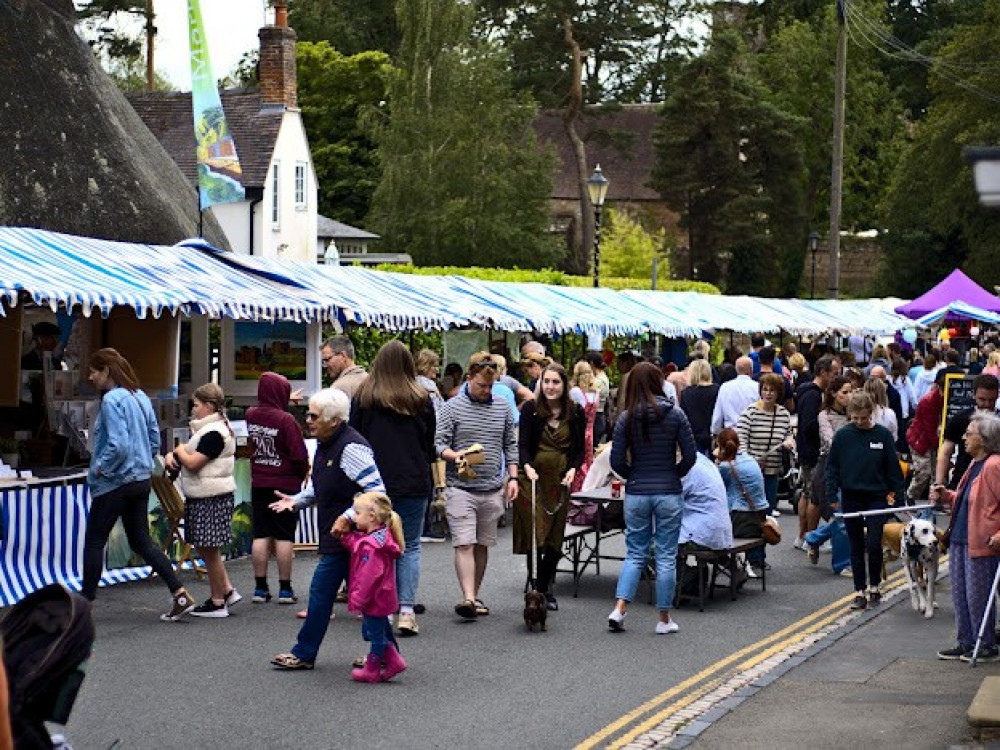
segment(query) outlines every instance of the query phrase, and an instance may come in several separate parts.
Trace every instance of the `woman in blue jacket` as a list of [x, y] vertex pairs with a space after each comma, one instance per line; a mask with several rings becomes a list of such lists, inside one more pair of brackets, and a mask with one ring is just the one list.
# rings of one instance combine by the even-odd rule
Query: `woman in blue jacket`
[[166, 555], [153, 543], [148, 530], [148, 503], [154, 459], [160, 448], [159, 428], [148, 397], [140, 390], [138, 380], [130, 363], [113, 348], [105, 348], [93, 353], [89, 363], [89, 381], [103, 394], [100, 411], [94, 429], [94, 446], [88, 475], [91, 497], [91, 507], [85, 536], [82, 594], [90, 600], [95, 599], [104, 561], [104, 551], [115, 522], [121, 518], [130, 547], [146, 561], [167, 585], [173, 596], [173, 608], [160, 619], [174, 622], [195, 608], [195, 602], [183, 587]]
[[614, 430], [610, 462], [614, 471], [626, 479], [624, 506], [626, 529], [626, 556], [618, 582], [616, 594], [617, 602], [608, 619], [612, 632], [622, 632], [628, 604], [635, 597], [641, 574], [647, 563], [651, 539], [655, 539], [656, 592], [659, 615], [656, 632], [662, 634], [677, 632], [678, 626], [670, 617], [676, 582], [676, 557], [683, 507], [681, 479], [695, 463], [696, 451], [692, 430], [684, 413], [663, 396], [663, 374], [652, 363], [639, 363], [629, 374], [624, 412], [619, 416]]

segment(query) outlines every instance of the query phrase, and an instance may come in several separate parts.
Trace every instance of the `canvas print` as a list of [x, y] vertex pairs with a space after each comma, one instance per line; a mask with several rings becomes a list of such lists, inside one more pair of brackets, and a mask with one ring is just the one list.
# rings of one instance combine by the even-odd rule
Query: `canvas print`
[[272, 371], [283, 375], [291, 381], [304, 381], [307, 376], [307, 358], [306, 354], [307, 328], [304, 324], [291, 322], [265, 323], [237, 322], [234, 326], [234, 380], [257, 380], [264, 371]]

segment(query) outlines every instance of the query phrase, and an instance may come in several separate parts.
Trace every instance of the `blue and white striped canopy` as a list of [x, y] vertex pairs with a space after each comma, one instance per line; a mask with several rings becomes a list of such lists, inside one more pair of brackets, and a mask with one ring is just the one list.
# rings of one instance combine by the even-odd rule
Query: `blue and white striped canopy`
[[179, 246], [168, 247], [76, 237], [37, 229], [0, 227], [0, 294], [13, 306], [24, 292], [39, 306], [81, 308], [87, 316], [95, 309], [106, 317], [114, 306], [132, 307], [140, 319], [151, 313], [158, 318], [165, 310], [174, 315], [198, 313], [242, 319], [311, 321], [319, 317], [323, 307], [304, 290], [239, 271], [195, 247]]
[[953, 301], [947, 305], [917, 318], [916, 322], [921, 325], [930, 327], [950, 318], [955, 319], [975, 320], [992, 324], [1000, 324], [1000, 314], [989, 311], [961, 301]]

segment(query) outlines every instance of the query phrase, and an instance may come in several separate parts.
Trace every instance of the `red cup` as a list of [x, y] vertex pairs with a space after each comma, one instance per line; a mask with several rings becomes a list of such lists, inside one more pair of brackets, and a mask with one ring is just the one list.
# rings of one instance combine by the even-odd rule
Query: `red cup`
[[611, 482], [611, 497], [615, 499], [620, 499], [622, 496], [623, 487], [623, 483], [619, 480], [616, 479]]

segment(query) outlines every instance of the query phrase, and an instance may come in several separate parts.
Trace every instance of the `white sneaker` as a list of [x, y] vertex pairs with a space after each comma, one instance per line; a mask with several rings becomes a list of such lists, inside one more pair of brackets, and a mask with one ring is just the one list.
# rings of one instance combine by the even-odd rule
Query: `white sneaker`
[[756, 567], [752, 565], [747, 565], [746, 568], [747, 577], [751, 579], [760, 579], [761, 575], [760, 571]]
[[627, 613], [622, 613], [615, 607], [608, 616], [608, 621], [609, 629], [613, 632], [622, 632], [624, 629], [623, 623]]
[[671, 619], [667, 622], [658, 622], [655, 629], [656, 634], [665, 634], [674, 633], [679, 631], [679, 625]]
[[243, 599], [242, 595], [233, 587], [225, 596], [225, 603], [227, 607], [232, 606], [239, 602]]
[[822, 544], [819, 548], [821, 552], [830, 553], [832, 552], [832, 542], [828, 541]]
[[806, 550], [806, 546], [804, 538], [800, 537], [797, 537], [794, 542], [793, 545], [794, 548], [800, 550]]
[[770, 512], [771, 517], [776, 518], [780, 518], [782, 514], [781, 514], [780, 510], [776, 509], [775, 509]]
[[845, 568], [838, 574], [842, 577], [849, 578], [853, 578], [853, 573], [851, 568]]

